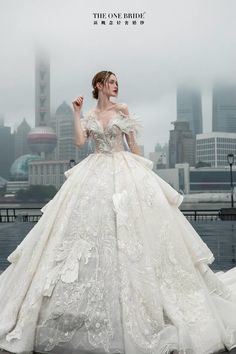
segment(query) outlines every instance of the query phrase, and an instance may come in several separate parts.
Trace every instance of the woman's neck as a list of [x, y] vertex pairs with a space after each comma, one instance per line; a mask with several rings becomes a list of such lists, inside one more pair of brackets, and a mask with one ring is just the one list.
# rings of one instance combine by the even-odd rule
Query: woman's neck
[[97, 105], [96, 107], [97, 111], [101, 112], [106, 111], [115, 105], [115, 103], [111, 102], [107, 97], [103, 97], [98, 99]]

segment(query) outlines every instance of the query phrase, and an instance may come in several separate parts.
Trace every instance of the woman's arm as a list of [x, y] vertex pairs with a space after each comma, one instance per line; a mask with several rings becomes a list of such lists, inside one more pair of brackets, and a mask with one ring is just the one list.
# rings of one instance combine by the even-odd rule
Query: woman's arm
[[75, 126], [75, 145], [79, 147], [81, 147], [86, 143], [87, 139], [87, 135], [81, 124], [80, 111], [76, 111], [74, 112], [75, 120], [74, 122]]
[[[133, 132], [131, 132], [128, 134], [125, 133], [126, 140], [131, 152], [138, 155], [143, 156], [143, 155], [137, 143], [135, 133]], [[129, 115], [128, 105], [127, 104], [123, 104], [120, 109], [125, 115]]]
[[80, 119], [81, 110], [83, 102], [83, 96], [80, 96], [71, 103], [73, 103], [74, 111], [74, 117], [75, 135], [75, 145], [79, 147], [81, 147], [86, 143], [87, 139], [87, 134], [85, 130], [83, 128], [81, 124], [81, 117]]

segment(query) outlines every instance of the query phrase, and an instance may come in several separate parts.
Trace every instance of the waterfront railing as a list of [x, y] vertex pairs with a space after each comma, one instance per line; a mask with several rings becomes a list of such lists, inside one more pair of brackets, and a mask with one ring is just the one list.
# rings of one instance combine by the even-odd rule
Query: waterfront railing
[[[20, 222], [37, 222], [40, 218], [42, 214], [40, 207], [0, 207], [0, 223], [7, 223], [19, 221]], [[182, 212], [188, 220], [193, 221], [197, 221], [204, 220], [208, 221], [221, 220], [235, 220], [235, 214], [232, 210], [232, 214], [229, 209], [226, 216], [226, 214], [222, 215], [222, 209], [203, 209], [199, 210], [195, 209], [181, 209]]]

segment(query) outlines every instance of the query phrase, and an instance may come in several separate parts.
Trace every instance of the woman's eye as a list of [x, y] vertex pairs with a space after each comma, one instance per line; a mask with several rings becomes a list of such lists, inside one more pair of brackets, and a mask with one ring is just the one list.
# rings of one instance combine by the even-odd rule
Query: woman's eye
[[[115, 83], [115, 81], [110, 81], [111, 84]], [[117, 81], [116, 84], [118, 85]]]

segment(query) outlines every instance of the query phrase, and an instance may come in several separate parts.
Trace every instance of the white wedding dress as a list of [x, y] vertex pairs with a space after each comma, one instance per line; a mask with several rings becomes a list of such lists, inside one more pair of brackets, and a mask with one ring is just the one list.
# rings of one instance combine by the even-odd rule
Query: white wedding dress
[[226, 272], [215, 273], [207, 266], [214, 261], [213, 254], [178, 208], [184, 197], [152, 171], [153, 162], [148, 159], [124, 150], [124, 135], [132, 131], [137, 133], [142, 126], [135, 115], [126, 116], [121, 111], [113, 117], [105, 128], [97, 119], [94, 110], [90, 110], [81, 121], [85, 133], [95, 140], [95, 151], [66, 173], [67, 180], [52, 200], [42, 209], [43, 215], [19, 246], [7, 257], [11, 265], [0, 275], [0, 348], [15, 353], [30, 353], [34, 352], [61, 354], [145, 354], [165, 354], [174, 351], [184, 354], [204, 354], [217, 352], [225, 347], [230, 349], [236, 346], [236, 267]]

